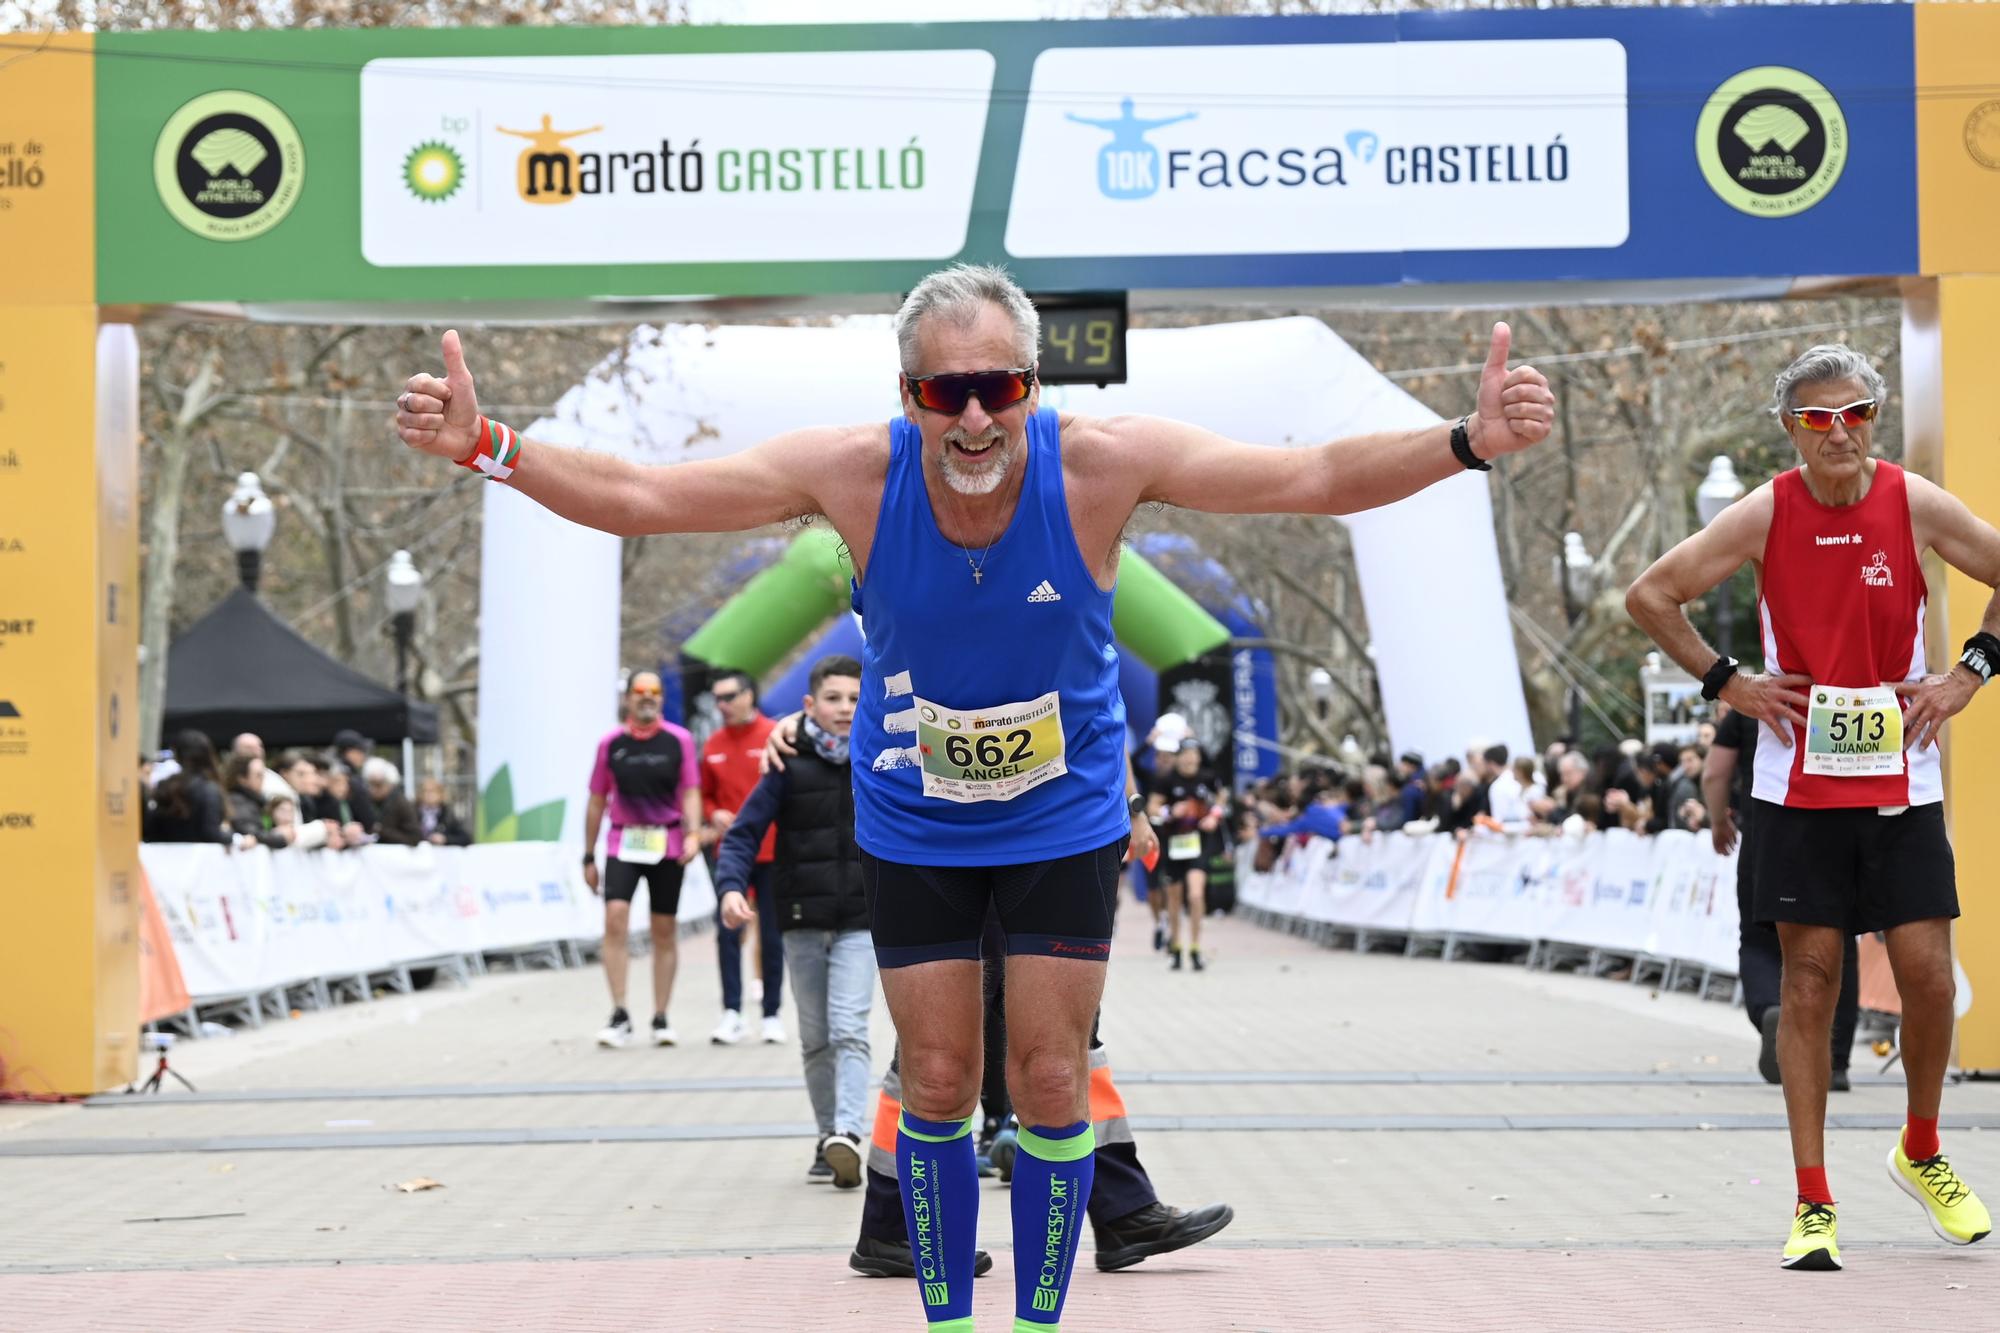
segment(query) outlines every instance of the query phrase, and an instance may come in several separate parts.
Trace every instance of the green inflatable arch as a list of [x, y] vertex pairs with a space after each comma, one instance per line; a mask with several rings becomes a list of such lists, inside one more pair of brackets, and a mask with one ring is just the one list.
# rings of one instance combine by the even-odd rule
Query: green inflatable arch
[[[779, 561], [757, 575], [683, 644], [684, 653], [713, 667], [740, 670], [761, 678], [830, 618], [848, 610], [851, 568], [838, 535], [815, 527], [798, 537]], [[1123, 550], [1114, 605], [1114, 631], [1119, 644], [1157, 673], [1179, 666], [1229, 642], [1228, 629], [1128, 546]]]

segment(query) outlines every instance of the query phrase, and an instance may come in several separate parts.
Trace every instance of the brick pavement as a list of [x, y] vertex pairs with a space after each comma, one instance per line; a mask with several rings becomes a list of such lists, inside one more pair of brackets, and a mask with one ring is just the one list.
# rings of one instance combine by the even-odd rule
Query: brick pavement
[[[1807, 1316], [1820, 1327], [1885, 1328], [1993, 1307], [2000, 1253], [1944, 1248], [1882, 1174], [1883, 1131], [1835, 1131], [1828, 1145], [1851, 1271], [1835, 1276], [1781, 1274], [1775, 1263], [1791, 1186], [1780, 1129], [1214, 1130], [1215, 1116], [1292, 1114], [1393, 1117], [1661, 1116], [1683, 1125], [1782, 1112], [1777, 1090], [1743, 1080], [1755, 1043], [1739, 1011], [1616, 983], [1471, 964], [1332, 952], [1236, 923], [1215, 923], [1209, 973], [1169, 975], [1128, 912], [1106, 1002], [1105, 1035], [1135, 1118], [1198, 1128], [1141, 1131], [1140, 1149], [1164, 1196], [1182, 1204], [1230, 1198], [1239, 1220], [1211, 1244], [1121, 1274], [1081, 1276], [1066, 1329], [1602, 1328], [1622, 1319], [1661, 1329], [1730, 1327]], [[722, 1138], [806, 1121], [795, 1046], [707, 1047], [716, 991], [711, 941], [685, 940], [675, 1018], [689, 1046], [604, 1053], [590, 1043], [605, 1004], [596, 971], [484, 976], [468, 989], [400, 997], [177, 1049], [174, 1062], [206, 1091], [310, 1093], [294, 1100], [210, 1103], [165, 1096], [138, 1107], [0, 1107], [0, 1328], [915, 1328], [911, 1293], [846, 1271], [859, 1198], [801, 1182], [811, 1140]], [[669, 1127], [700, 1142], [438, 1143], [256, 1152], [250, 1135]], [[1006, 1201], [989, 1185], [980, 1230], [1001, 1266], [981, 1287], [981, 1317], [1002, 1328], [1009, 1305]], [[1958, 1131], [1946, 1142], [1974, 1182], [2000, 1181], [2000, 1134]], [[138, 1147], [192, 1136], [218, 1151], [64, 1156], [73, 1147], [118, 1138]], [[1895, 1116], [1901, 1091], [1891, 1078], [1834, 1101], [1835, 1112]], [[2000, 1087], [1949, 1090], [1946, 1115], [2000, 1116]], [[447, 1188], [408, 1196], [391, 1186], [423, 1173]], [[887, 1057], [887, 1022], [877, 1006], [878, 1065]], [[669, 1090], [578, 1091], [665, 1082]], [[165, 1223], [131, 1219], [241, 1213]]]

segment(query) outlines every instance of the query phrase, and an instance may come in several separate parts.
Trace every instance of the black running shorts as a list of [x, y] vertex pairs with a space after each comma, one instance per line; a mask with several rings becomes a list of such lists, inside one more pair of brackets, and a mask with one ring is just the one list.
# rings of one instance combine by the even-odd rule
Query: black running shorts
[[677, 859], [665, 858], [655, 864], [635, 864], [612, 857], [607, 861], [603, 876], [603, 892], [606, 902], [618, 901], [633, 902], [638, 885], [643, 881], [647, 884], [650, 911], [654, 916], [676, 916], [683, 884], [684, 868]]
[[862, 852], [863, 878], [871, 909], [872, 935], [880, 968], [890, 968], [946, 959], [979, 960], [982, 928], [990, 906], [997, 911], [1010, 955], [1070, 957], [1092, 961], [1108, 960], [1116, 898], [1128, 836], [1099, 849], [1050, 860], [996, 867], [929, 867], [887, 862]]
[[1756, 919], [1760, 924], [1793, 923], [1835, 927], [1850, 935], [1885, 930], [1914, 921], [1959, 916], [1954, 856], [1946, 834], [1942, 803], [1914, 806], [1899, 814], [1885, 815], [1872, 808], [1796, 809], [1756, 800], [1751, 853], [1755, 859], [1753, 886]]

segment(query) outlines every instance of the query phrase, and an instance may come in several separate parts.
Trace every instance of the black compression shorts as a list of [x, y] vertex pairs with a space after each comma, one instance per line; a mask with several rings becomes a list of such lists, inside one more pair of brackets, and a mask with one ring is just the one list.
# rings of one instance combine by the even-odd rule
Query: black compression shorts
[[606, 902], [620, 901], [633, 902], [641, 880], [647, 884], [650, 911], [654, 916], [676, 916], [682, 889], [684, 868], [676, 859], [668, 858], [652, 864], [635, 864], [612, 857], [607, 861], [603, 876], [603, 892]]
[[870, 903], [873, 939], [880, 967], [890, 968], [946, 959], [979, 960], [982, 928], [990, 905], [998, 913], [1010, 955], [1041, 955], [1099, 961], [1108, 959], [1117, 891], [1128, 836], [1102, 848], [1050, 860], [996, 867], [927, 867], [884, 861], [862, 852], [864, 883]]

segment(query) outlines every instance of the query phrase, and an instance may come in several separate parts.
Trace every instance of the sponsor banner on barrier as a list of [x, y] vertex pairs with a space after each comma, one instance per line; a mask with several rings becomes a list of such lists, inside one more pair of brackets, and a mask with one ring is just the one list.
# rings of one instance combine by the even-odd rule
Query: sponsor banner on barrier
[[373, 60], [361, 73], [361, 245], [368, 262], [377, 266], [568, 265], [666, 261], [689, 263], [950, 258], [965, 244], [995, 62], [984, 49]]
[[1625, 47], [1615, 39], [1061, 48], [1044, 52], [1035, 63], [1008, 220], [1006, 248], [1016, 256], [1364, 253], [1617, 247], [1629, 236]]
[[1351, 929], [1550, 942], [1675, 959], [1733, 974], [1739, 953], [1734, 856], [1718, 856], [1706, 838], [1682, 831], [1642, 838], [1623, 829], [1575, 839], [1475, 834], [1462, 843], [1448, 835], [1349, 837], [1335, 845], [1322, 839], [1287, 846], [1267, 873], [1252, 870], [1253, 844], [1239, 849], [1238, 885], [1240, 900], [1263, 911]]
[[[560, 844], [516, 843], [460, 848], [374, 846], [346, 852], [253, 850], [232, 853], [213, 845], [144, 843], [141, 855], [187, 992], [196, 1002], [255, 993], [316, 978], [347, 977], [437, 957], [528, 948], [600, 936], [604, 919], [602, 901], [585, 888]], [[712, 915], [716, 898], [700, 859], [689, 865], [677, 918], [685, 923]], [[634, 913], [635, 935], [644, 935], [650, 914]]]

